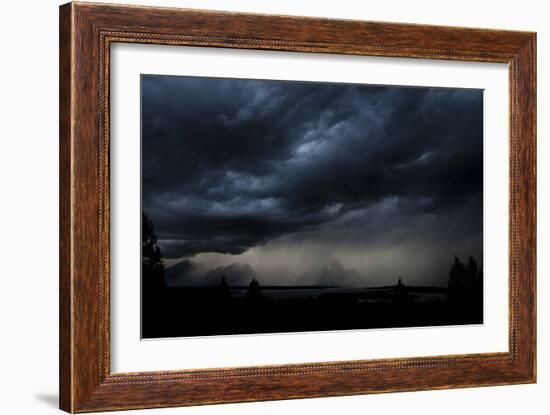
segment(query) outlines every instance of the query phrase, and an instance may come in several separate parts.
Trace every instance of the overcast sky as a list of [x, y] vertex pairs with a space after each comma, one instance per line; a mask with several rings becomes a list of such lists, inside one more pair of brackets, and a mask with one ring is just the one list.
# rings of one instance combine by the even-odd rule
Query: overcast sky
[[206, 268], [238, 262], [247, 263], [259, 271], [282, 264], [297, 275], [331, 260], [339, 260], [346, 268], [359, 270], [371, 283], [394, 282], [400, 276], [410, 284], [445, 284], [453, 255], [482, 257], [483, 220], [483, 93], [479, 90], [374, 86], [342, 84], [156, 76], [142, 76], [142, 150], [143, 210], [153, 219], [164, 257], [169, 258], [187, 258]]

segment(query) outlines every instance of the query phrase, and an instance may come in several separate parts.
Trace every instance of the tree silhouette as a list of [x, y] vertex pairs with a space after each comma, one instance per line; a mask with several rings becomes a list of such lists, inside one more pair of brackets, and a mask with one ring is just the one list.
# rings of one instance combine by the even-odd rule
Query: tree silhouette
[[395, 287], [395, 292], [396, 296], [395, 299], [397, 302], [402, 303], [406, 302], [408, 299], [407, 293], [407, 289], [404, 283], [403, 282], [401, 277], [398, 277], [398, 279], [397, 283]]
[[222, 295], [226, 295], [229, 294], [229, 286], [227, 282], [226, 277], [225, 275], [222, 275], [219, 286], [220, 292]]
[[257, 298], [261, 296], [262, 295], [260, 285], [258, 281], [254, 278], [253, 278], [249, 285], [245, 295], [250, 298]]
[[470, 279], [469, 283], [473, 283], [475, 278], [477, 278], [478, 274], [479, 271], [477, 262], [470, 256], [468, 260], [467, 268], [467, 272], [468, 276]]
[[142, 212], [142, 283], [145, 292], [152, 289], [155, 290], [164, 287], [164, 267], [161, 250], [158, 245], [158, 241], [152, 220], [145, 212]]
[[466, 267], [455, 254], [454, 260], [449, 272], [448, 293], [449, 301], [455, 301], [456, 299], [461, 297], [466, 286]]
[[482, 271], [473, 257], [469, 256], [467, 264], [462, 263], [459, 258], [455, 255], [453, 263], [450, 269], [448, 287], [448, 301], [453, 305], [457, 305], [469, 307], [482, 307], [483, 285], [483, 276]]
[[398, 280], [396, 286], [398, 290], [400, 290], [404, 288], [404, 283], [403, 285], [402, 278], [400, 277], [398, 277]]

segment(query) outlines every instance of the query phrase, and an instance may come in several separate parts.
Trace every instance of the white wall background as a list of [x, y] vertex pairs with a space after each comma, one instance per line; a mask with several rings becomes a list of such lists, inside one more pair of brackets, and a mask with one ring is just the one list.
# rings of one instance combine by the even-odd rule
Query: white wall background
[[[58, 8], [59, 2], [52, 0], [28, 0], [17, 2], [6, 2], [2, 5], [0, 85], [0, 198], [0, 258], [2, 262], [0, 292], [0, 391], [0, 412], [8, 414], [45, 414], [57, 412], [57, 387], [58, 221]], [[224, 10], [467, 26], [538, 31], [538, 215], [539, 384], [529, 385], [299, 400], [168, 409], [140, 412], [145, 413], [195, 415], [309, 413], [332, 413], [361, 414], [365, 413], [460, 414], [487, 411], [502, 414], [547, 414], [550, 406], [550, 330], [550, 302], [542, 299], [549, 296], [550, 284], [545, 278], [550, 269], [550, 262], [546, 253], [550, 248], [550, 225], [546, 212], [550, 211], [550, 147], [547, 139], [550, 122], [542, 116], [548, 112], [549, 86], [544, 83], [544, 70], [550, 62], [550, 14], [544, 1], [495, 1], [463, 0], [459, 2], [390, 0], [382, 2], [299, 0], [232, 0], [146, 1], [132, 0], [134, 4], [161, 5]]]

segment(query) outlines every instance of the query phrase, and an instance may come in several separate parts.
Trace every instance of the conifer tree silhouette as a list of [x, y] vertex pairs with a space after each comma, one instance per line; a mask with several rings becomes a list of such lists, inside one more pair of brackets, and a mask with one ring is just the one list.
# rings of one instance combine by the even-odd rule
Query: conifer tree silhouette
[[467, 264], [462, 263], [460, 259], [455, 255], [454, 260], [449, 272], [449, 276], [447, 296], [449, 302], [454, 305], [459, 305], [471, 307], [472, 305], [478, 306], [482, 306], [483, 286], [483, 274], [481, 268], [472, 256], [469, 257]]
[[224, 295], [224, 296], [229, 294], [229, 284], [227, 283], [226, 276], [224, 275], [222, 275], [222, 277], [220, 281], [219, 288], [221, 294]]
[[254, 278], [253, 278], [249, 285], [245, 295], [248, 297], [253, 298], [257, 298], [261, 296], [262, 295], [260, 285], [258, 281]]
[[164, 265], [162, 257], [162, 253], [160, 249], [152, 220], [145, 212], [142, 212], [142, 281], [144, 292], [151, 289], [155, 290], [164, 287], [165, 283], [164, 278]]

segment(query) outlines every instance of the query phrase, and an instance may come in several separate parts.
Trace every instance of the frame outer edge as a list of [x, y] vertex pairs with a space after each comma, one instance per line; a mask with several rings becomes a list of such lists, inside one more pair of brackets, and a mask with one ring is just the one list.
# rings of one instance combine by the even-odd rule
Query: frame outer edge
[[524, 383], [536, 383], [536, 196], [536, 34], [531, 32], [531, 35], [517, 52], [511, 63], [510, 70], [513, 80], [513, 84], [517, 86], [510, 111], [516, 125], [517, 131], [516, 144], [512, 156], [515, 160], [517, 175], [515, 202], [517, 211], [517, 221], [516, 225], [518, 234], [517, 247], [514, 258], [519, 275], [516, 300], [517, 306], [516, 326], [517, 334], [517, 354], [518, 368]]
[[101, 386], [100, 349], [100, 300], [98, 290], [99, 262], [99, 207], [100, 203], [98, 183], [99, 167], [98, 105], [97, 98], [99, 72], [96, 23], [93, 14], [89, 12], [90, 6], [84, 7], [77, 3], [72, 3], [67, 6], [70, 10], [70, 92], [70, 147], [70, 272], [67, 276], [71, 282], [64, 294], [70, 297], [71, 351], [71, 375], [70, 380], [72, 387], [71, 412], [79, 412], [97, 389]]
[[73, 64], [74, 30], [73, 5], [69, 3], [59, 6], [59, 167], [60, 171], [59, 176], [59, 292], [59, 408], [67, 412], [74, 412], [74, 398], [73, 335], [72, 300], [73, 296], [72, 281], [72, 240], [71, 236], [72, 224], [72, 176], [73, 124], [74, 120], [73, 101]]
[[534, 274], [532, 278], [533, 288], [533, 296], [532, 315], [533, 327], [532, 331], [533, 335], [533, 344], [531, 345], [533, 353], [532, 372], [532, 381], [537, 384], [537, 342], [538, 335], [537, 330], [537, 224], [537, 136], [537, 49], [537, 33], [534, 33], [532, 42], [533, 44], [532, 51], [533, 55], [532, 60], [532, 74], [533, 78], [532, 83], [532, 94], [533, 106], [532, 110], [533, 136], [533, 158], [532, 162], [533, 186], [534, 191], [533, 194], [533, 225], [534, 243], [532, 255], [533, 255], [532, 265]]
[[520, 308], [523, 314], [521, 317], [525, 326], [520, 328], [521, 335], [524, 339], [524, 345], [526, 376], [532, 384], [537, 382], [537, 359], [536, 280], [536, 251], [537, 231], [536, 227], [537, 205], [536, 160], [537, 152], [537, 131], [536, 122], [537, 116], [536, 99], [537, 72], [536, 68], [537, 56], [537, 38], [534, 32], [531, 37], [518, 54], [520, 77], [519, 107], [520, 115], [518, 119], [520, 138], [521, 178], [520, 192], [522, 211], [520, 215], [520, 224], [524, 238], [522, 242], [522, 254], [518, 259], [521, 264], [520, 269], [525, 270], [525, 275], [521, 281], [525, 286], [521, 291], [524, 295], [523, 302], [525, 306]]

